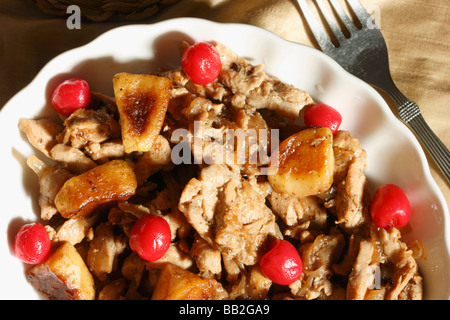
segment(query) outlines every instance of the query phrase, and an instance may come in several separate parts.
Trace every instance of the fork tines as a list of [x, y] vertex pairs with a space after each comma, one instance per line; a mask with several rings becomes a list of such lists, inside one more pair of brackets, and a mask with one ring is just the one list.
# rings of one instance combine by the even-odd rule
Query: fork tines
[[[298, 0], [301, 9], [313, 34], [323, 51], [330, 50], [335, 47], [325, 31], [318, 21], [305, 0]], [[346, 38], [340, 27], [327, 9], [322, 0], [315, 0], [319, 10], [336, 39], [340, 43]], [[338, 0], [329, 0], [335, 13], [337, 14], [350, 35], [359, 29], [357, 27], [353, 22], [340, 4]], [[372, 19], [362, 5], [358, 0], [346, 0], [347, 4], [349, 5], [357, 19], [359, 20], [360, 24], [369, 23], [375, 25]]]

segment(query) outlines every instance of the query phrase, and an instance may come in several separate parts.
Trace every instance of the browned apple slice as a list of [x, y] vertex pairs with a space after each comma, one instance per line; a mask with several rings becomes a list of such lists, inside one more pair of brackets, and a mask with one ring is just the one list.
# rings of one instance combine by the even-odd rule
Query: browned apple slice
[[87, 216], [92, 212], [100, 207], [112, 202], [117, 201], [125, 200], [134, 195], [137, 187], [137, 180], [133, 168], [124, 160], [113, 160], [102, 165], [96, 167], [77, 176], [75, 176], [66, 181], [57, 194], [55, 198], [55, 204], [57, 209], [63, 217], [67, 218]]
[[95, 288], [93, 278], [84, 261], [73, 245], [67, 242], [63, 242], [51, 255], [48, 259], [35, 266], [27, 272], [27, 280], [31, 283], [34, 288], [43, 294], [48, 298], [52, 300], [93, 300], [95, 297]]
[[171, 80], [167, 78], [148, 74], [138, 74], [120, 73], [114, 76], [113, 82], [115, 97], [120, 116], [120, 120], [123, 144], [125, 153], [130, 153], [134, 151], [145, 152], [150, 150], [161, 130], [170, 99], [170, 91], [172, 84]]
[[271, 165], [268, 172], [268, 179], [273, 188], [276, 192], [289, 194], [294, 196], [301, 197], [320, 194], [330, 188], [333, 181], [334, 162], [333, 145], [333, 136], [330, 128], [323, 128], [311, 128], [300, 131], [281, 142], [278, 148], [271, 157]]
[[170, 263], [168, 263], [163, 266], [159, 279], [152, 296], [152, 300], [204, 300], [221, 299], [226, 297], [226, 292], [218, 281], [214, 279], [203, 278], [196, 274]]

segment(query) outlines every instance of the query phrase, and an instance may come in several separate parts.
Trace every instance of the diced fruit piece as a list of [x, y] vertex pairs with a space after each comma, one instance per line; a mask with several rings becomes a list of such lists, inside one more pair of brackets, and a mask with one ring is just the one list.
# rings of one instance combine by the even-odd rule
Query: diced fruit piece
[[211, 300], [219, 297], [224, 294], [224, 290], [220, 283], [219, 283], [214, 279], [203, 278], [191, 272], [170, 263], [166, 263], [163, 267], [160, 274], [159, 279], [152, 295], [152, 300]]
[[386, 184], [377, 189], [371, 202], [370, 210], [372, 218], [377, 227], [386, 229], [387, 230], [392, 227], [397, 228], [401, 228], [407, 224], [411, 216], [411, 207], [407, 196], [401, 188], [392, 184]]
[[206, 42], [198, 42], [185, 49], [182, 55], [181, 61], [183, 70], [193, 83], [200, 85], [205, 85], [214, 81], [220, 73], [221, 67], [221, 62], [219, 53], [214, 46]]
[[35, 289], [47, 297], [51, 300], [93, 300], [95, 296], [94, 280], [80, 255], [77, 251], [74, 246], [67, 242], [64, 242], [54, 251], [47, 260], [35, 266], [27, 272], [27, 279]]
[[307, 106], [304, 112], [304, 122], [306, 126], [311, 127], [328, 127], [332, 131], [333, 135], [337, 132], [342, 121], [342, 116], [337, 110], [330, 106], [325, 104], [315, 104], [313, 105]]
[[170, 98], [170, 91], [172, 84], [170, 79], [147, 74], [137, 74], [122, 73], [115, 75], [113, 81], [114, 90], [117, 106], [119, 111], [124, 151], [129, 154], [134, 151], [143, 152], [149, 151], [160, 132], [164, 121]]
[[14, 243], [14, 247], [15, 255], [24, 262], [31, 264], [35, 264], [39, 263], [43, 261], [50, 255], [51, 249], [51, 241], [47, 232], [42, 224], [38, 223], [31, 223], [22, 226], [19, 230], [15, 237]]
[[68, 116], [75, 111], [82, 108], [86, 108], [89, 106], [91, 98], [91, 93], [89, 85], [86, 80], [78, 78], [71, 78], [64, 81], [57, 86], [52, 95], [51, 99], [51, 103], [54, 109], [59, 113], [65, 116]]
[[62, 187], [58, 192], [55, 198], [55, 204], [57, 209], [64, 218], [71, 218], [87, 216], [93, 211], [110, 203], [126, 200], [133, 195], [134, 195], [137, 187], [137, 180], [133, 168], [124, 160], [113, 160], [96, 167], [77, 176], [70, 178]]
[[171, 241], [171, 230], [167, 221], [163, 218], [153, 214], [149, 214], [140, 218], [134, 225], [130, 232], [129, 239], [130, 248], [135, 252], [143, 259], [147, 261], [155, 261], [161, 258], [166, 252], [169, 249]]
[[279, 239], [271, 242], [269, 246], [269, 250], [263, 255], [260, 261], [260, 266], [261, 270], [265, 276], [275, 283], [282, 285], [289, 285], [298, 279], [302, 273], [302, 262], [298, 252], [292, 244], [286, 240], [279, 240]]
[[319, 194], [330, 188], [333, 181], [334, 164], [333, 141], [333, 135], [329, 128], [324, 127], [322, 128], [310, 128], [300, 131], [281, 142], [279, 146], [272, 155], [270, 165], [268, 172], [268, 179], [274, 190], [280, 193], [286, 193], [293, 196], [302, 197]]

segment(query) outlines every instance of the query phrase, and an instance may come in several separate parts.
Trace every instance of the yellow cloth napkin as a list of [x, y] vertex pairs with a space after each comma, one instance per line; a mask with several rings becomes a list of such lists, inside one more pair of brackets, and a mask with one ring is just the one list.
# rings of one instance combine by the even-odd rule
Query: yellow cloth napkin
[[[31, 1], [3, 0], [0, 9], [0, 82], [0, 106], [31, 81], [42, 66], [59, 53], [89, 42], [105, 31], [117, 26], [133, 23], [150, 23], [176, 17], [188, 16], [203, 18], [220, 22], [234, 22], [250, 24], [264, 28], [288, 40], [313, 46], [317, 46], [307, 27], [296, 1], [284, 0], [183, 0], [171, 5], [154, 16], [140, 21], [109, 21], [102, 23], [82, 22], [80, 30], [67, 30], [65, 18], [58, 18], [42, 13]], [[448, 104], [450, 100], [450, 29], [448, 21], [450, 14], [450, 2], [439, 0], [361, 0], [362, 4], [372, 13], [387, 42], [393, 79], [404, 94], [419, 105], [426, 121], [447, 147], [450, 147], [450, 132], [449, 128], [450, 110]], [[427, 153], [432, 175], [443, 193], [446, 200], [450, 203], [450, 186]]]

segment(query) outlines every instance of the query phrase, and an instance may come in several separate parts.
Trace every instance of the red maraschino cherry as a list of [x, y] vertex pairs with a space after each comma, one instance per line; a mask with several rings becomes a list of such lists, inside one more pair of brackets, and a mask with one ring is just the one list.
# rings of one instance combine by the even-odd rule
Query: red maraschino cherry
[[392, 184], [386, 184], [377, 189], [372, 199], [370, 209], [371, 217], [378, 228], [390, 229], [391, 227], [400, 228], [407, 224], [411, 216], [411, 207], [407, 196], [401, 188]]
[[282, 285], [289, 285], [298, 279], [302, 273], [302, 262], [297, 250], [291, 243], [286, 240], [275, 240], [269, 244], [269, 249], [262, 257], [260, 261], [260, 267], [263, 274], [273, 282]]
[[14, 250], [16, 257], [26, 263], [33, 264], [37, 264], [47, 259], [50, 254], [51, 250], [51, 241], [47, 232], [42, 224], [38, 223], [31, 223], [22, 226], [19, 230], [15, 237], [14, 244]]
[[64, 81], [57, 86], [52, 95], [51, 99], [51, 103], [54, 109], [59, 113], [65, 116], [68, 116], [78, 109], [83, 109], [88, 107], [90, 103], [91, 98], [91, 94], [89, 85], [86, 80], [78, 78], [71, 78]]
[[337, 132], [342, 121], [342, 116], [337, 110], [330, 106], [325, 104], [320, 103], [309, 106], [307, 106], [304, 112], [304, 122], [306, 126], [311, 127], [329, 127], [333, 134]]
[[130, 248], [135, 252], [143, 259], [147, 261], [155, 261], [160, 259], [166, 252], [169, 248], [171, 241], [171, 231], [168, 222], [163, 218], [159, 216], [151, 214], [147, 214], [139, 219], [134, 225], [130, 231], [129, 240]]
[[219, 53], [214, 46], [206, 42], [198, 42], [185, 49], [182, 55], [181, 62], [183, 70], [193, 83], [200, 85], [205, 85], [214, 81], [220, 73], [221, 67], [221, 62]]

